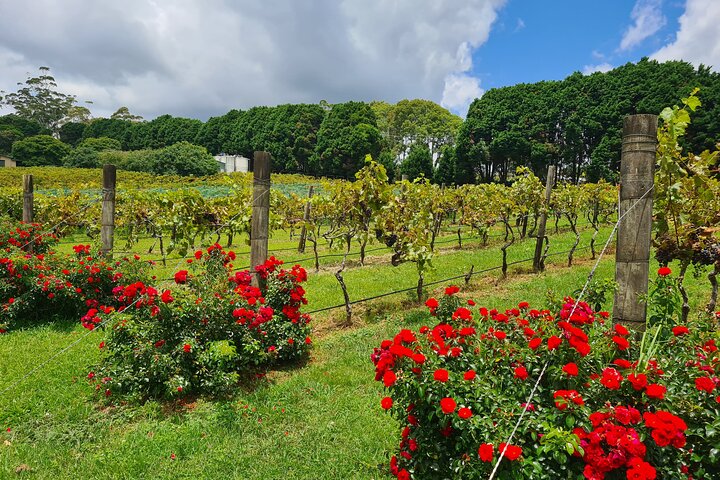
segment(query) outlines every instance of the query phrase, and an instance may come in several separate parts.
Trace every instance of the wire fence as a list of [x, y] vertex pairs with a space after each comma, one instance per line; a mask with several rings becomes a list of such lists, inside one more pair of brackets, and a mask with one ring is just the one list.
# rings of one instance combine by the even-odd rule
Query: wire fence
[[[91, 335], [96, 329], [89, 330], [69, 344], [62, 348], [40, 363], [26, 372], [23, 376], [0, 391], [0, 397], [16, 388], [59, 357], [73, 348]], [[425, 283], [423, 287], [428, 287], [462, 278], [469, 279], [474, 276], [502, 269], [502, 265], [492, 267]], [[373, 300], [416, 290], [417, 286], [413, 286], [367, 297], [348, 302], [352, 305], [368, 302]], [[101, 201], [102, 197], [92, 201], [74, 213], [47, 229], [45, 233], [50, 233], [95, 204]], [[306, 313], [314, 314], [345, 307], [346, 303], [342, 303], [314, 310]], [[511, 266], [531, 262], [534, 258], [529, 258], [508, 262], [505, 266]], [[329, 254], [317, 257], [324, 258], [341, 257], [347, 255], [344, 253], [339, 254]], [[314, 260], [315, 256], [286, 262], [287, 263], [298, 263], [304, 261]], [[183, 262], [192, 257], [180, 257], [173, 270], [178, 268]], [[569, 254], [570, 250], [562, 252], [556, 252], [546, 255], [546, 257]], [[387, 246], [368, 250], [364, 253], [370, 253], [382, 250], [387, 250]], [[134, 302], [121, 308], [117, 313], [122, 313], [136, 303]], [[160, 286], [165, 285], [169, 282], [174, 281], [174, 277], [162, 280]], [[294, 248], [272, 250], [274, 252], [297, 250]], [[108, 317], [95, 327], [101, 327], [111, 318]], [[215, 234], [226, 225], [220, 225], [216, 231], [209, 234], [208, 236]], [[573, 249], [577, 251], [582, 251], [590, 248], [590, 246]], [[458, 238], [452, 238], [444, 242], [435, 243], [445, 243], [454, 242]], [[20, 248], [26, 248], [33, 241], [30, 241]], [[243, 212], [238, 212], [229, 222]], [[493, 236], [506, 236], [501, 233]], [[352, 255], [357, 255], [361, 252], [353, 252]], [[259, 195], [265, 194], [269, 187]], [[257, 198], [257, 197], [253, 197], [253, 204]], [[161, 260], [167, 260], [166, 256]]]

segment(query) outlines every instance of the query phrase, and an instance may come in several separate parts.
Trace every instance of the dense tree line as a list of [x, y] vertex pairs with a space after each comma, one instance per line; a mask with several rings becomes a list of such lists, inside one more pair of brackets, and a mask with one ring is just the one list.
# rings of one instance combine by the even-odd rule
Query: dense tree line
[[[40, 77], [27, 79], [25, 87], [15, 94], [4, 96], [17, 103], [18, 113], [0, 117], [0, 153], [12, 154], [21, 165], [54, 165], [95, 166], [107, 159], [100, 152], [112, 150], [154, 152], [183, 142], [182, 152], [189, 152], [188, 144], [204, 147], [209, 153], [250, 156], [258, 149], [273, 153], [273, 171], [353, 179], [368, 153], [385, 166], [391, 180], [400, 175], [431, 178], [437, 183], [509, 182], [518, 167], [527, 167], [542, 178], [548, 165], [557, 165], [562, 178], [569, 181], [616, 180], [620, 157], [622, 121], [627, 114], [657, 113], [699, 85], [703, 105], [687, 132], [686, 146], [696, 153], [712, 147], [720, 136], [720, 75], [703, 66], [695, 69], [691, 64], [677, 61], [662, 63], [644, 59], [636, 64], [628, 63], [609, 72], [586, 75], [577, 72], [561, 81], [549, 81], [492, 89], [472, 103], [465, 121], [428, 100], [403, 100], [393, 105], [385, 102], [349, 102], [337, 104], [292, 104], [236, 110], [204, 121], [163, 115], [147, 122], [122, 107], [109, 118], [90, 119], [85, 108], [74, 105], [74, 97], [46, 92], [46, 97], [58, 100], [44, 110], [28, 94], [43, 88], [52, 92], [55, 83], [45, 70]], [[165, 165], [166, 161], [142, 160], [143, 153], [121, 159], [126, 165], [150, 171]], [[62, 116], [58, 111], [69, 102], [73, 104]], [[182, 160], [176, 170], [190, 172]], [[198, 172], [208, 168], [206, 161]], [[91, 139], [104, 139], [94, 144]]]
[[664, 63], [643, 59], [636, 64], [629, 63], [606, 73], [583, 75], [577, 72], [561, 81], [550, 81], [493, 89], [474, 101], [459, 132], [456, 147], [456, 179], [458, 183], [506, 181], [518, 166], [526, 166], [539, 176], [543, 176], [549, 164], [557, 165], [563, 179], [576, 182], [583, 176], [590, 182], [602, 178], [614, 181], [619, 168], [623, 119], [626, 115], [644, 113], [658, 114], [665, 106], [676, 104], [696, 86], [700, 87], [700, 95], [703, 105], [688, 132], [687, 141], [691, 150], [698, 152], [711, 148], [720, 137], [720, 75], [703, 66], [696, 69], [688, 62], [673, 61]]

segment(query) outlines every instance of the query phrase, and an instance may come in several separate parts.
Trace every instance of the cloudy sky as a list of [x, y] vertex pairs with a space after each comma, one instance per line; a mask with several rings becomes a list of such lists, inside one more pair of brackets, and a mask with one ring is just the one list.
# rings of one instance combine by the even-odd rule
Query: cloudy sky
[[464, 116], [470, 102], [489, 88], [548, 79], [561, 79], [574, 72], [602, 71], [647, 56], [661, 60], [678, 59], [720, 67], [720, 0], [631, 0], [579, 2], [575, 0], [337, 0], [147, 0], [104, 1], [88, 0], [0, 0], [0, 90], [15, 91], [16, 84], [37, 73], [38, 66], [49, 66], [60, 90], [94, 102], [90, 107], [95, 116], [107, 116], [122, 105], [148, 119], [166, 113], [203, 119], [236, 108], [287, 103], [305, 103], [383, 100], [393, 103], [404, 98], [428, 98]]

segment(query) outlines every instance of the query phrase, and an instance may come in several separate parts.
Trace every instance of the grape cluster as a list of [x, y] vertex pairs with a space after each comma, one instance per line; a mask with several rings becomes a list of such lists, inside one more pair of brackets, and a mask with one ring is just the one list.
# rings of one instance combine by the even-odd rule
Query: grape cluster
[[716, 244], [705, 245], [704, 247], [694, 251], [692, 260], [694, 264], [699, 265], [711, 265], [720, 260], [720, 243], [714, 243]]

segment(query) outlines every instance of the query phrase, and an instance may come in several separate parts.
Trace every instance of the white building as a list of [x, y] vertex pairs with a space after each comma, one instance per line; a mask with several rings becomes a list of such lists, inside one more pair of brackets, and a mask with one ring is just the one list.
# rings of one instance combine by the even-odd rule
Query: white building
[[249, 159], [240, 155], [228, 155], [222, 154], [214, 156], [214, 157], [218, 164], [219, 171], [227, 173], [238, 172], [249, 172]]
[[0, 167], [15, 167], [17, 166], [15, 160], [9, 157], [2, 155], [0, 155]]

